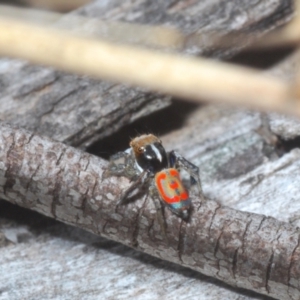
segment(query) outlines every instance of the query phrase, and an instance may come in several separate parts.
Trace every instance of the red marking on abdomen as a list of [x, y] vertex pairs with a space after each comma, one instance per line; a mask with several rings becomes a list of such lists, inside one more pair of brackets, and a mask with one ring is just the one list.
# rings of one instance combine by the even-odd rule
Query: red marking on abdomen
[[158, 182], [159, 180], [159, 182], [164, 179], [166, 179], [166, 174], [161, 172], [157, 174], [156, 177], [156, 182]]
[[171, 198], [168, 199], [172, 200], [168, 202], [173, 203], [180, 202], [180, 196], [177, 195]]
[[184, 191], [181, 195], [181, 200], [187, 200], [189, 197], [188, 193], [186, 192], [188, 191]]
[[180, 180], [179, 174], [177, 170], [172, 168], [170, 169], [166, 169], [156, 174], [155, 179], [155, 183], [158, 191], [162, 200], [166, 202], [168, 204], [178, 203], [178, 202], [187, 200], [189, 197], [188, 193], [185, 189]]
[[175, 190], [176, 189], [179, 187], [178, 182], [174, 181], [170, 181], [172, 182], [169, 184], [171, 188]]
[[174, 177], [179, 177], [179, 175], [178, 171], [174, 169], [170, 169], [170, 175]]

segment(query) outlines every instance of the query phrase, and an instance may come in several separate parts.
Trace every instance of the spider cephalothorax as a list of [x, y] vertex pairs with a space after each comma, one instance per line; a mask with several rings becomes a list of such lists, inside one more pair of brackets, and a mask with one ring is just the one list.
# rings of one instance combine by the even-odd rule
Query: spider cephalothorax
[[188, 161], [175, 151], [167, 152], [164, 148], [160, 139], [151, 134], [144, 134], [133, 139], [130, 143], [130, 148], [124, 152], [120, 152], [112, 156], [108, 170], [109, 175], [114, 176], [125, 176], [133, 181], [132, 185], [124, 192], [119, 202], [121, 204], [125, 203], [128, 197], [136, 190], [140, 190], [143, 186], [148, 185], [152, 196], [171, 209], [171, 211], [186, 221], [189, 219], [191, 204], [188, 192], [182, 183], [178, 170], [182, 168], [190, 174], [191, 178], [191, 183], [197, 183], [202, 198], [202, 191], [198, 167]]
[[145, 170], [151, 173], [152, 175], [168, 167], [168, 161], [167, 154], [160, 140], [155, 136], [151, 134], [147, 135], [142, 135], [133, 139], [130, 143], [131, 148], [133, 151], [137, 164], [141, 171]]

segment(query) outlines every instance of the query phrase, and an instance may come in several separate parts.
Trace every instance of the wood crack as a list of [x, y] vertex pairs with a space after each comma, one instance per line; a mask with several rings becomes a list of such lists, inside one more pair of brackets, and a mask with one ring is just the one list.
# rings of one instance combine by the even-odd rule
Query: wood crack
[[67, 147], [63, 148], [56, 162], [56, 165], [59, 165], [63, 157], [67, 150]]
[[261, 228], [263, 223], [267, 220], [267, 217], [263, 215], [260, 223], [256, 231], [258, 232]]
[[6, 160], [6, 168], [5, 172], [4, 177], [6, 180], [6, 181], [3, 187], [4, 195], [7, 195], [7, 189], [8, 189], [14, 184], [14, 180], [12, 177], [11, 179], [10, 170], [12, 166], [11, 154], [15, 147], [15, 134], [13, 134], [9, 136], [12, 137], [12, 143], [11, 141], [8, 151], [7, 149]]
[[28, 139], [26, 143], [26, 145], [30, 144], [32, 140], [35, 136], [34, 132], [33, 134], [32, 132]]
[[63, 101], [65, 99], [73, 94], [76, 94], [78, 92], [79, 88], [75, 89], [58, 98], [55, 102], [52, 103], [51, 108], [50, 108], [46, 111], [42, 113], [42, 114], [38, 116], [39, 120], [39, 123], [41, 123], [43, 118], [48, 115], [49, 115], [54, 112], [55, 109], [57, 105]]
[[36, 168], [30, 177], [28, 182], [26, 186], [26, 191], [28, 191], [33, 180], [33, 178], [37, 173], [39, 170], [41, 166], [42, 165], [38, 164], [37, 168]]
[[61, 184], [60, 179], [61, 181], [60, 175], [63, 171], [64, 170], [60, 170], [57, 174], [57, 176], [54, 188], [52, 200], [51, 207], [51, 213], [53, 217], [54, 218], [56, 219], [57, 218], [56, 213], [56, 208], [59, 203], [60, 205], [60, 192]]
[[140, 218], [143, 213], [144, 210], [146, 205], [147, 199], [149, 197], [145, 196], [144, 199], [143, 205], [139, 208], [138, 212], [134, 221], [134, 230], [132, 235], [132, 239], [131, 243], [132, 247], [137, 248], [139, 247], [138, 237], [140, 229]]
[[272, 268], [273, 261], [274, 257], [274, 251], [272, 248], [272, 252], [268, 262], [266, 271], [265, 280], [265, 288], [268, 294], [270, 294], [270, 288], [268, 283], [269, 283], [270, 276]]
[[[290, 257], [288, 269], [288, 293], [290, 294], [290, 289], [292, 286], [290, 280], [291, 282], [291, 272], [294, 262], [295, 264], [294, 258], [296, 257], [294, 257], [296, 252], [299, 247], [300, 243], [300, 235], [298, 235], [298, 237], [297, 244], [293, 250], [291, 255]], [[290, 298], [292, 299], [294, 298], [290, 295]]]
[[232, 265], [232, 274], [234, 279], [236, 279], [237, 262], [238, 260], [238, 252], [240, 248], [237, 248], [234, 253]]
[[293, 14], [294, 10], [294, 1], [292, 0], [282, 0], [284, 1], [280, 1], [280, 3], [276, 9], [275, 8], [274, 12], [267, 17], [251, 25], [243, 30], [245, 32], [252, 33], [255, 31], [262, 32], [268, 30], [269, 30], [280, 25], [288, 19], [291, 19], [291, 15]]
[[217, 212], [222, 206], [218, 204], [218, 205], [215, 209], [211, 218], [211, 222], [209, 228], [209, 234], [211, 234], [211, 229], [214, 221], [215, 215], [216, 217]]
[[242, 254], [244, 254], [245, 248], [245, 240], [247, 233], [248, 230], [252, 222], [251, 218], [250, 221], [247, 222], [245, 230], [242, 236], [242, 248], [241, 246], [242, 250]]

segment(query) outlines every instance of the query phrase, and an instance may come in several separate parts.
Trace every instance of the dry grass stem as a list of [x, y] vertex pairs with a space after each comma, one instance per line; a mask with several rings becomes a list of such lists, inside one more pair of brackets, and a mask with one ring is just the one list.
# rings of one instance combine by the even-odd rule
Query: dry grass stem
[[294, 99], [290, 99], [290, 87], [285, 82], [269, 77], [254, 70], [200, 58], [190, 58], [167, 54], [126, 46], [122, 46], [103, 41], [83, 38], [71, 35], [65, 32], [40, 27], [6, 18], [1, 18], [0, 23], [0, 55], [25, 59], [34, 63], [47, 65], [70, 72], [87, 75], [97, 78], [121, 82], [144, 87], [157, 91], [197, 101], [205, 101], [229, 103], [267, 111], [271, 110], [300, 115], [300, 105]]
[[104, 21], [94, 18], [89, 18], [73, 14], [63, 14], [32, 9], [19, 8], [6, 5], [0, 5], [0, 16], [5, 17], [13, 18], [20, 21], [26, 21], [44, 26], [49, 26], [58, 29], [68, 30], [77, 35], [84, 36], [84, 37], [103, 38], [113, 42], [140, 45], [146, 46], [154, 48], [178, 50], [184, 48], [185, 36], [180, 31], [169, 27], [161, 26], [152, 26], [113, 21]]
[[200, 48], [205, 47], [222, 47], [229, 48], [239, 44], [247, 43], [249, 49], [261, 49], [275, 47], [281, 47], [298, 45], [300, 37], [299, 32], [300, 24], [300, 20], [298, 15], [287, 25], [280, 29], [270, 33], [258, 40], [253, 36], [244, 33], [208, 32], [199, 32], [188, 35], [177, 29], [164, 26], [155, 26], [122, 22], [114, 21], [102, 21], [98, 19], [85, 17], [78, 15], [71, 14], [64, 15], [64, 14], [45, 11], [35, 9], [21, 8], [5, 5], [0, 5], [0, 16], [15, 18], [19, 20], [32, 22], [46, 26], [46, 25], [61, 29], [69, 30], [76, 34], [95, 38], [98, 37], [107, 39], [114, 42], [140, 45], [162, 49], [177, 50], [181, 50], [190, 47], [196, 46]]
[[65, 12], [73, 10], [90, 2], [92, 1], [90, 0], [20, 0], [19, 2], [23, 4], [36, 7], [53, 10], [59, 11], [63, 11]]

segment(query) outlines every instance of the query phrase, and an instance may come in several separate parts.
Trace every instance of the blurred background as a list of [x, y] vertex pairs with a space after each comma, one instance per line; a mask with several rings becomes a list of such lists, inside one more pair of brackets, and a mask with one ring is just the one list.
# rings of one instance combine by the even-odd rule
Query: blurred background
[[43, 9], [53, 11], [65, 13], [76, 9], [79, 7], [84, 5], [92, 1], [93, 0], [66, 0], [62, 1], [58, 0], [50, 0], [52, 1], [46, 0], [1, 0], [0, 3], [3, 4], [18, 6], [23, 7], [27, 7]]

